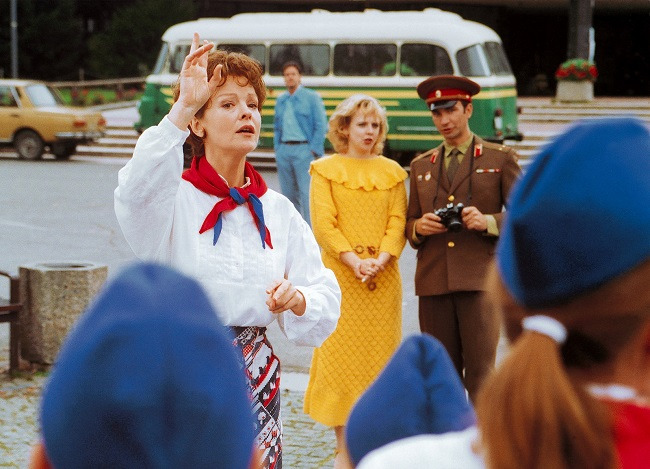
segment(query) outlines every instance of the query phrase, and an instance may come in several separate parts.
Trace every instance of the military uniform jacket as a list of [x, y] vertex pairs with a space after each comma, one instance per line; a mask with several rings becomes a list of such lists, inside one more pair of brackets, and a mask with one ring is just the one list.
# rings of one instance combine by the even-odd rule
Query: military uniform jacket
[[418, 296], [438, 295], [458, 291], [474, 291], [483, 290], [486, 270], [493, 256], [498, 237], [475, 231], [464, 229], [457, 233], [447, 232], [414, 239], [414, 222], [425, 213], [433, 212], [451, 202], [455, 205], [460, 202], [467, 206], [475, 206], [484, 214], [494, 215], [500, 231], [507, 198], [514, 183], [521, 174], [515, 151], [506, 146], [487, 142], [475, 137], [462, 161], [450, 186], [444, 166], [444, 149], [442, 145], [418, 157], [411, 163], [410, 180], [410, 195], [407, 214], [406, 236], [411, 246], [417, 249], [417, 263], [415, 277], [415, 289]]

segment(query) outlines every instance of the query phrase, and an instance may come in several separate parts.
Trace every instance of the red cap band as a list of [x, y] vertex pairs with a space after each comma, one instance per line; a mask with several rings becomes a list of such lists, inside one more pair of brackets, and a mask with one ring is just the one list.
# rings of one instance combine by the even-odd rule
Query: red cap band
[[445, 89], [436, 89], [431, 91], [427, 96], [426, 102], [428, 102], [431, 100], [445, 100], [460, 99], [464, 100], [471, 101], [471, 96], [466, 90], [458, 89], [449, 88]]

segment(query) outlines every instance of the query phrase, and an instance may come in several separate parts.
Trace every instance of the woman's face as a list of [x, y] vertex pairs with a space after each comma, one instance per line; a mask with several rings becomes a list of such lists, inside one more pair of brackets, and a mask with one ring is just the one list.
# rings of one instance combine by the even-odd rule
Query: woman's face
[[204, 139], [206, 154], [210, 153], [239, 152], [246, 154], [255, 149], [258, 143], [261, 124], [261, 116], [256, 93], [252, 85], [248, 84], [243, 86], [239, 83], [242, 79], [238, 77], [228, 77], [224, 84], [220, 86], [212, 97], [209, 105], [201, 118], [197, 118], [198, 122], [205, 132]]
[[348, 130], [348, 152], [354, 154], [370, 156], [372, 150], [377, 141], [380, 132], [381, 120], [374, 112], [364, 112], [358, 109], [352, 116]]

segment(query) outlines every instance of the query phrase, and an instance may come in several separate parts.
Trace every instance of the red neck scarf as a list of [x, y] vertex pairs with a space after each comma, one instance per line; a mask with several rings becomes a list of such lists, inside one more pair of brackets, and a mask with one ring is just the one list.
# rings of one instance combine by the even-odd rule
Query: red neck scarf
[[230, 188], [209, 163], [205, 157], [198, 158], [194, 157], [190, 168], [183, 173], [182, 178], [191, 183], [202, 192], [222, 198], [207, 215], [199, 231], [200, 234], [214, 227], [213, 246], [218, 240], [222, 226], [222, 212], [232, 210], [241, 204], [246, 203], [259, 231], [263, 249], [267, 243], [271, 249], [273, 248], [270, 233], [264, 222], [263, 208], [259, 197], [266, 193], [267, 186], [261, 175], [249, 163], [245, 162], [244, 176], [249, 178], [250, 184], [244, 188]]

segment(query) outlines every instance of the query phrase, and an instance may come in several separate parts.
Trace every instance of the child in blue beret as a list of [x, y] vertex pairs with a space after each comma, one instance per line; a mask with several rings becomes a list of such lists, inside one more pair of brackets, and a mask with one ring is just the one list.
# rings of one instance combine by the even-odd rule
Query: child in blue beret
[[513, 341], [508, 355], [482, 386], [476, 404], [478, 424], [462, 431], [405, 438], [369, 453], [358, 465], [358, 469], [430, 467], [475, 469], [544, 468], [648, 468], [650, 457], [650, 131], [645, 123], [632, 118], [588, 120], [572, 126], [538, 154], [523, 178], [515, 186], [498, 246], [496, 260], [488, 280], [488, 288], [503, 314], [508, 337]]
[[206, 295], [197, 282], [169, 268], [153, 264], [138, 264], [125, 270], [109, 284], [79, 320], [63, 346], [43, 394], [40, 415], [42, 442], [32, 454], [32, 468], [78, 469], [99, 468], [206, 468], [250, 469], [260, 467], [246, 383], [228, 330], [220, 322]]

